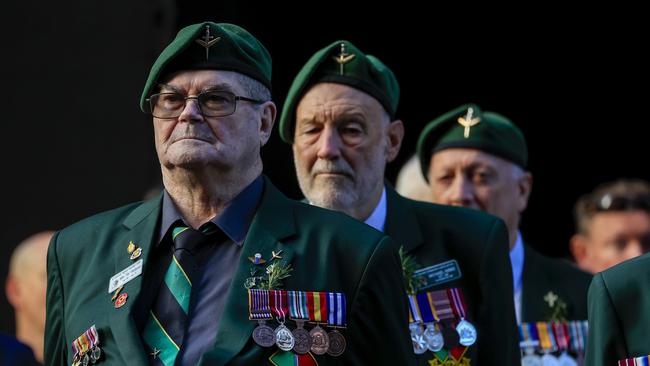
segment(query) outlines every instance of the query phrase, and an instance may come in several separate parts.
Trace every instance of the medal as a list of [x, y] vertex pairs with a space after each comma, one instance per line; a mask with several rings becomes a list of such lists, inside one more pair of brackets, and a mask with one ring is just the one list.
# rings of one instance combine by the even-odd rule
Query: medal
[[542, 366], [559, 366], [560, 364], [558, 358], [549, 353], [545, 353], [541, 358]]
[[[307, 296], [305, 292], [299, 291], [288, 291], [289, 303], [289, 310], [290, 318], [296, 322], [297, 328], [293, 330], [292, 334], [295, 341], [293, 351], [299, 354], [305, 354], [309, 352], [311, 348], [311, 338], [308, 331], [304, 327], [304, 322], [309, 319], [309, 312], [307, 304]], [[279, 255], [281, 251], [277, 254]]]
[[73, 356], [73, 365], [77, 366], [81, 365], [86, 366], [90, 363], [96, 363], [100, 358], [102, 353], [99, 344], [99, 337], [95, 325], [93, 325], [90, 329], [86, 330], [83, 334], [72, 342]]
[[249, 289], [249, 319], [258, 321], [258, 325], [254, 330], [252, 336], [255, 343], [262, 347], [270, 347], [276, 343], [276, 335], [274, 331], [270, 326], [266, 325], [266, 320], [272, 319], [272, 316], [269, 304], [269, 294], [267, 290], [253, 289]]
[[327, 334], [323, 328], [322, 328], [317, 324], [309, 333], [312, 340], [311, 352], [317, 355], [322, 355], [326, 353], [329, 347], [329, 338]]
[[477, 332], [475, 327], [465, 319], [466, 315], [466, 307], [463, 294], [459, 288], [452, 288], [447, 290], [448, 295], [451, 300], [450, 302], [456, 316], [462, 320], [457, 324], [456, 329], [459, 335], [459, 343], [464, 346], [470, 346], [476, 342], [477, 338]]
[[430, 351], [435, 352], [439, 351], [443, 348], [444, 344], [444, 339], [441, 332], [436, 328], [436, 325], [429, 323], [423, 333], [423, 337], [426, 343], [427, 347]]
[[[346, 299], [344, 293], [336, 293], [330, 292], [326, 295], [328, 315], [328, 325], [331, 327], [345, 328], [346, 324]], [[328, 354], [335, 357], [342, 355], [346, 348], [347, 343], [343, 334], [335, 329], [328, 334], [329, 340], [329, 347], [327, 351]]]
[[275, 316], [280, 325], [275, 330], [276, 345], [283, 351], [290, 351], [293, 349], [295, 342], [292, 332], [284, 325], [286, 316], [289, 312], [289, 305], [287, 291], [281, 290], [268, 290], [269, 298], [269, 304], [272, 312]]
[[578, 366], [578, 364], [576, 360], [572, 357], [565, 351], [560, 356], [558, 360], [560, 366]]
[[275, 331], [275, 336], [276, 340], [275, 344], [283, 351], [290, 351], [294, 348], [295, 340], [291, 331], [282, 323], [281, 323], [279, 327]]
[[528, 354], [523, 357], [521, 361], [522, 361], [522, 366], [542, 366], [542, 361], [540, 357], [536, 355], [532, 354]]
[[311, 348], [312, 344], [312, 340], [310, 335], [308, 331], [303, 327], [304, 322], [299, 320], [295, 322], [297, 323], [297, 328], [293, 330], [292, 334], [295, 340], [295, 345], [294, 343], [293, 351], [299, 354], [305, 354], [309, 352]]
[[265, 321], [260, 320], [257, 327], [254, 330], [252, 336], [255, 343], [262, 347], [270, 347], [276, 343], [276, 335], [274, 331], [270, 326], [266, 325]]
[[422, 329], [418, 323], [410, 323], [409, 326], [411, 337], [413, 349], [415, 354], [422, 354], [427, 351], [427, 347], [425, 339], [424, 340]]
[[327, 353], [332, 356], [337, 357], [343, 354], [346, 348], [346, 341], [344, 336], [338, 331], [335, 329], [328, 334], [329, 340], [329, 347]]

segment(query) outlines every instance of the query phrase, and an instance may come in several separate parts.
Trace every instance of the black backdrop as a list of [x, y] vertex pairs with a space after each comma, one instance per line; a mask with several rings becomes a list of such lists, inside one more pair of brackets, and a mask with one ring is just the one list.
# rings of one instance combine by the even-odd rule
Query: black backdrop
[[[417, 136], [426, 122], [468, 100], [509, 117], [523, 129], [530, 147], [530, 168], [535, 178], [532, 196], [522, 226], [525, 239], [548, 256], [568, 256], [567, 241], [573, 230], [571, 210], [574, 199], [600, 182], [620, 177], [650, 178], [645, 159], [648, 72], [643, 54], [648, 47], [635, 9], [497, 8], [456, 7], [452, 8], [411, 7], [408, 3], [393, 3], [390, 8], [351, 6], [347, 3], [322, 3], [297, 7], [249, 1], [223, 2], [165, 0], [94, 2], [73, 0], [38, 4], [10, 1], [2, 10], [2, 107], [4, 111], [0, 149], [3, 192], [2, 219], [5, 228], [0, 233], [0, 278], [4, 278], [10, 252], [19, 241], [38, 230], [61, 228], [88, 215], [136, 200], [159, 181], [150, 120], [138, 110], [138, 99], [152, 61], [181, 26], [205, 20], [237, 23], [252, 32], [267, 46], [274, 58], [274, 98], [280, 107], [293, 76], [312, 53], [336, 39], [347, 38], [367, 53], [376, 55], [394, 70], [403, 89], [398, 115], [406, 124], [406, 137], [398, 160], [388, 167], [387, 178], [393, 182], [400, 166], [413, 152]], [[266, 174], [291, 197], [300, 197], [294, 174], [290, 147], [280, 142], [277, 132], [263, 151]], [[2, 292], [0, 299], [0, 331], [12, 332], [13, 316]]]

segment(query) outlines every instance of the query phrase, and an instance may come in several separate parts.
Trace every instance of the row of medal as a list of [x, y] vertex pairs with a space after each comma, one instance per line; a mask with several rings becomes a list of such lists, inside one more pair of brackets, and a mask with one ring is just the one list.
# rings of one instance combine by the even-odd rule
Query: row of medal
[[475, 343], [477, 339], [477, 333], [475, 328], [466, 318], [466, 305], [462, 291], [458, 288], [450, 288], [448, 289], [416, 294], [408, 296], [409, 304], [409, 326], [414, 352], [418, 354], [423, 354], [428, 350], [436, 353], [444, 348], [450, 349], [461, 345], [467, 347]]
[[[273, 290], [249, 289], [249, 319], [257, 321], [258, 325], [253, 332], [253, 340], [262, 347], [271, 347], [275, 344], [281, 351], [292, 351], [298, 354], [305, 354], [309, 352], [318, 355], [328, 354], [332, 356], [340, 356], [345, 351], [346, 341], [344, 335], [336, 329], [346, 327], [346, 299], [344, 293]], [[296, 329], [290, 330], [286, 325], [287, 317], [296, 323]], [[266, 321], [275, 318], [279, 324], [275, 329], [266, 324]], [[309, 332], [304, 326], [307, 321], [316, 324]], [[319, 325], [324, 325], [332, 329], [329, 333]]]
[[645, 355], [647, 356], [643, 356], [637, 357], [624, 359], [620, 360], [617, 362], [617, 366], [646, 366], [650, 365], [650, 355]]
[[522, 365], [527, 366], [577, 366], [583, 364], [588, 330], [588, 324], [586, 320], [579, 321], [522, 323], [519, 325], [520, 345], [523, 354], [522, 359]]
[[90, 329], [86, 330], [83, 334], [72, 342], [73, 358], [72, 366], [79, 366], [81, 365], [86, 366], [91, 363], [94, 364], [101, 358], [102, 352], [99, 346], [99, 338], [95, 324]]

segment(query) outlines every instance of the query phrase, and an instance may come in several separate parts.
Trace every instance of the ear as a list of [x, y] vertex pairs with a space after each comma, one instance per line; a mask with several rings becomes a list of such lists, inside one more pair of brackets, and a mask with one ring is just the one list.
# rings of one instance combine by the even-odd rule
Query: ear
[[522, 213], [526, 209], [531, 191], [532, 191], [533, 179], [532, 174], [526, 171], [522, 174], [517, 183], [519, 196], [519, 212]]
[[393, 161], [397, 156], [399, 152], [404, 135], [404, 126], [402, 120], [396, 120], [389, 123], [387, 131], [387, 142], [386, 161], [389, 162]]
[[581, 269], [585, 270], [589, 267], [588, 258], [587, 242], [587, 238], [582, 234], [574, 234], [571, 238], [569, 248], [577, 264]]
[[260, 106], [261, 110], [260, 119], [260, 146], [264, 146], [268, 141], [271, 135], [277, 113], [277, 108], [275, 104], [271, 101], [267, 101]]
[[5, 290], [6, 296], [8, 300], [12, 307], [16, 308], [20, 306], [21, 299], [20, 292], [20, 287], [14, 276], [10, 275], [6, 278], [5, 286]]

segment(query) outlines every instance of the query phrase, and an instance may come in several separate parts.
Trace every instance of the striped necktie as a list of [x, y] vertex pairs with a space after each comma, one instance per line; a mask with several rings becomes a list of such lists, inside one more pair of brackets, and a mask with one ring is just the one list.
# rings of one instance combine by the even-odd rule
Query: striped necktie
[[192, 227], [177, 226], [172, 229], [172, 238], [174, 245], [174, 252], [170, 263], [151, 310], [143, 332], [143, 339], [150, 351], [151, 357], [166, 366], [173, 366], [177, 356], [182, 346], [187, 327], [192, 287], [192, 278], [196, 265], [197, 253], [202, 250], [201, 245], [214, 243], [219, 233], [223, 233], [214, 223], [208, 222], [195, 231]]

